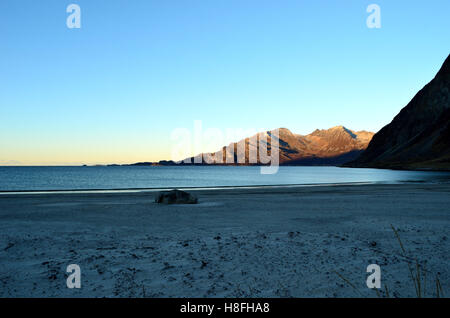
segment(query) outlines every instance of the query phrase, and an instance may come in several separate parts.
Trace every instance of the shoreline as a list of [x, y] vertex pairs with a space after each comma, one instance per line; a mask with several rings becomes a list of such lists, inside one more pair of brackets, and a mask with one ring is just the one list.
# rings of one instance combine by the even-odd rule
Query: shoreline
[[[214, 190], [237, 189], [253, 189], [276, 188], [285, 188], [308, 187], [336, 186], [357, 185], [384, 184], [396, 184], [398, 183], [370, 182], [344, 182], [342, 183], [319, 183], [297, 184], [285, 184], [263, 185], [253, 185], [231, 186], [221, 186], [189, 187], [165, 187], [143, 188], [133, 188], [101, 189], [79, 189], [57, 190], [0, 190], [0, 195], [17, 194], [58, 194], [83, 193], [87, 194], [92, 193], [132, 193], [147, 192], [168, 191], [176, 189], [186, 191]], [[421, 180], [416, 182], [422, 182]], [[400, 185], [402, 182], [398, 182]]]
[[[267, 164], [205, 164], [142, 164], [138, 164], [104, 164], [82, 165], [0, 165], [0, 168], [6, 168], [11, 167], [16, 168], [25, 167], [23, 168], [44, 167], [58, 167], [62, 168], [66, 167], [80, 167], [84, 168], [99, 167], [115, 168], [116, 167], [188, 167], [194, 167], [216, 166], [225, 167], [260, 167], [271, 166]], [[280, 164], [279, 167], [332, 167], [341, 168], [364, 169], [377, 169], [382, 170], [405, 171], [442, 172], [450, 172], [450, 167], [421, 167], [399, 166], [381, 166], [373, 165], [375, 166], [365, 165], [353, 165], [349, 163], [337, 165], [312, 165], [290, 164]]]

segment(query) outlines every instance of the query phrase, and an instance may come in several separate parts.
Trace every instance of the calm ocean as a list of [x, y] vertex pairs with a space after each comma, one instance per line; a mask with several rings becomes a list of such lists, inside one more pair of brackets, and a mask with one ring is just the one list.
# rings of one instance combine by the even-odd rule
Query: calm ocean
[[327, 184], [359, 182], [382, 182], [386, 183], [409, 182], [450, 182], [450, 173], [444, 172], [402, 171], [329, 167], [280, 167], [278, 173], [271, 175], [261, 175], [259, 167], [213, 166], [158, 166], [154, 167], [124, 166], [108, 167], [97, 166], [93, 167], [0, 167], [0, 191], [47, 190], [73, 190], [159, 188], [233, 186], [278, 185], [301, 184]]

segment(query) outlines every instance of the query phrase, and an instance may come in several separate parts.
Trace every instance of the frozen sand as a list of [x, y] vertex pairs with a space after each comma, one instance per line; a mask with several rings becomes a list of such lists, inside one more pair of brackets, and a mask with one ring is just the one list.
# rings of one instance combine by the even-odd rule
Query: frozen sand
[[[438, 273], [447, 297], [450, 284], [449, 258], [450, 200], [450, 184], [404, 184], [400, 185], [363, 185], [351, 186], [210, 190], [192, 191], [201, 200], [198, 205], [160, 205], [153, 203], [155, 193], [99, 193], [0, 195], [0, 297], [277, 297], [318, 297], [377, 296], [365, 285], [367, 265], [375, 263], [381, 266], [382, 280], [396, 297], [415, 296], [408, 269], [390, 225], [397, 227], [406, 249], [426, 267], [430, 279], [427, 289], [435, 291], [431, 278]], [[82, 289], [67, 289], [66, 284], [66, 266], [73, 263], [80, 265], [82, 274]], [[333, 271], [338, 271], [356, 286], [361, 295], [341, 280]]]

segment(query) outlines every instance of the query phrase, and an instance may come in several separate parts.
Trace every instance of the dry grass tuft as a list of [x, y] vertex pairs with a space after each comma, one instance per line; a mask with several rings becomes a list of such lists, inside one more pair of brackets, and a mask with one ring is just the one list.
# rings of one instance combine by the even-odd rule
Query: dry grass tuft
[[[397, 240], [400, 246], [402, 257], [406, 260], [410, 276], [411, 281], [414, 286], [417, 298], [432, 297], [440, 298], [445, 297], [441, 283], [438, 276], [436, 274], [435, 283], [435, 295], [431, 290], [427, 296], [426, 283], [427, 285], [427, 271], [424, 266], [420, 265], [418, 259], [410, 257], [407, 252], [403, 244], [399, 234], [392, 224], [391, 227]], [[355, 290], [360, 296], [364, 295], [356, 288], [357, 287], [341, 274], [336, 271], [335, 272], [341, 279]], [[387, 284], [384, 284], [385, 290], [384, 297], [390, 298], [390, 293]], [[375, 287], [375, 291], [378, 297], [382, 297], [381, 293]]]

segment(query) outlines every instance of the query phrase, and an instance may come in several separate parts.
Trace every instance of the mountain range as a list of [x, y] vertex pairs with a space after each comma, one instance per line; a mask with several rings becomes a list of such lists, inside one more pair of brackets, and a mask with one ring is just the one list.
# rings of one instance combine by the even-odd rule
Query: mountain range
[[[367, 147], [374, 134], [372, 132], [362, 131], [355, 132], [342, 126], [338, 126], [325, 130], [316, 130], [310, 134], [306, 135], [294, 134], [289, 129], [283, 128], [278, 128], [279, 161], [281, 165], [339, 165], [357, 158]], [[182, 162], [202, 162], [204, 165], [210, 157], [209, 162], [215, 164], [231, 163], [244, 165], [253, 164], [263, 164], [258, 155], [253, 162], [250, 159], [249, 150], [259, 149], [258, 136], [263, 136], [263, 150], [270, 153], [272, 145], [271, 141], [276, 135], [274, 130], [247, 138], [223, 148], [219, 151], [212, 153], [203, 153], [191, 158], [187, 158]], [[242, 156], [238, 157], [238, 146], [246, 152], [242, 151]], [[267, 140], [267, 136], [272, 137]]]
[[[280, 165], [341, 165], [347, 167], [358, 167], [402, 169], [450, 170], [450, 54], [436, 75], [426, 86], [422, 88], [391, 122], [375, 134], [367, 131], [352, 131], [342, 126], [338, 126], [324, 130], [316, 130], [310, 134], [304, 135], [295, 134], [285, 128], [278, 129], [279, 155]], [[269, 131], [256, 135], [231, 144], [214, 153], [205, 153], [183, 160], [185, 162], [201, 162], [206, 165], [205, 158], [212, 159], [212, 163], [219, 164], [223, 162], [229, 162], [243, 164], [263, 164], [258, 156], [255, 161], [250, 160], [249, 150], [254, 150], [263, 147], [262, 151], [271, 151], [271, 141], [274, 137], [274, 131]], [[157, 163], [138, 163], [134, 165], [166, 165], [177, 164], [172, 161], [161, 161]], [[270, 136], [270, 140], [262, 143], [257, 142], [257, 136]], [[238, 147], [245, 147], [245, 152], [238, 158], [237, 151]]]

